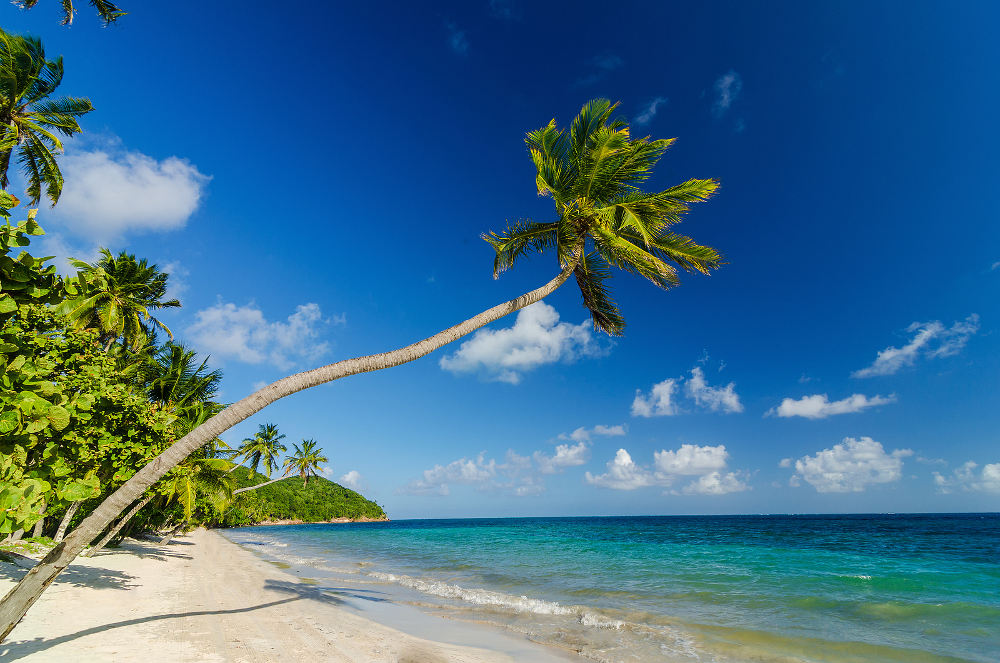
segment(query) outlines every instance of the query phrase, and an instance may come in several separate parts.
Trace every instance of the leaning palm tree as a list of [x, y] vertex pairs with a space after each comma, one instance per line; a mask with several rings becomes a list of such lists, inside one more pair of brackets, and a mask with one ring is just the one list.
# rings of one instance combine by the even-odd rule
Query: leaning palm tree
[[279, 467], [278, 457], [288, 449], [281, 441], [287, 436], [280, 433], [276, 425], [269, 423], [259, 425], [258, 431], [253, 437], [244, 439], [242, 444], [235, 451], [232, 459], [243, 458], [251, 472], [251, 478], [257, 474], [258, 467], [263, 463], [266, 477], [270, 478], [273, 471]]
[[325, 471], [319, 464], [328, 462], [328, 458], [322, 455], [316, 442], [311, 439], [303, 440], [302, 446], [294, 445], [294, 452], [285, 462], [285, 474], [298, 473], [303, 480], [303, 486], [306, 486], [309, 476], [318, 476], [320, 471]]
[[99, 532], [165, 473], [211, 439], [279, 399], [302, 390], [352, 375], [406, 364], [507, 315], [543, 299], [575, 275], [585, 304], [598, 328], [619, 335], [625, 324], [605, 285], [610, 266], [636, 273], [665, 289], [677, 284], [677, 269], [707, 273], [723, 264], [718, 252], [671, 231], [692, 203], [705, 200], [718, 188], [717, 180], [694, 179], [658, 192], [646, 193], [639, 188], [672, 141], [631, 137], [626, 121], [612, 118], [615, 106], [603, 98], [586, 103], [567, 130], [557, 128], [555, 121], [527, 136], [527, 145], [537, 171], [536, 180], [539, 194], [554, 199], [556, 218], [548, 223], [522, 222], [486, 238], [496, 251], [495, 277], [528, 254], [554, 250], [559, 271], [548, 283], [411, 345], [384, 353], [345, 360], [283, 378], [236, 402], [177, 441], [108, 498], [61, 544], [40, 561], [0, 603], [0, 639], [5, 637], [50, 582], [60, 573]]
[[123, 251], [116, 256], [103, 247], [100, 258], [94, 264], [74, 259], [72, 263], [78, 270], [78, 276], [68, 282], [71, 297], [59, 306], [59, 312], [65, 314], [73, 327], [97, 329], [107, 350], [120, 337], [124, 345], [134, 350], [143, 346], [150, 334], [150, 328], [156, 326], [172, 337], [171, 331], [149, 311], [158, 309], [180, 307], [178, 299], [166, 300], [168, 275], [156, 266]]
[[147, 391], [151, 399], [182, 415], [188, 410], [201, 404], [211, 402], [218, 393], [222, 373], [219, 369], [211, 370], [207, 368], [208, 358], [198, 362], [196, 353], [183, 345], [168, 341], [160, 347], [149, 366], [146, 374], [148, 381]]
[[61, 194], [64, 180], [56, 158], [64, 149], [58, 134], [71, 136], [82, 131], [77, 119], [93, 110], [91, 102], [85, 98], [66, 97], [49, 99], [63, 78], [63, 59], [46, 60], [44, 49], [39, 39], [10, 34], [0, 29], [0, 132], [15, 142], [15, 146], [0, 148], [0, 187], [6, 188], [9, 182], [8, 171], [13, 153], [17, 150], [18, 160], [27, 178], [27, 192], [31, 205], [38, 204], [44, 192], [54, 206]]

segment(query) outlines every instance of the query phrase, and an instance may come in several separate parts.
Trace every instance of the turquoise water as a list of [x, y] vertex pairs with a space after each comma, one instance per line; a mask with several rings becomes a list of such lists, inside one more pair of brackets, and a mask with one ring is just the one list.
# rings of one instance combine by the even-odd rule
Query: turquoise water
[[246, 528], [226, 531], [227, 537], [273, 559], [284, 560], [320, 582], [351, 582], [382, 587], [429, 611], [449, 617], [491, 623], [602, 661], [812, 661], [847, 662], [1000, 661], [1000, 514], [641, 517], [433, 520]]

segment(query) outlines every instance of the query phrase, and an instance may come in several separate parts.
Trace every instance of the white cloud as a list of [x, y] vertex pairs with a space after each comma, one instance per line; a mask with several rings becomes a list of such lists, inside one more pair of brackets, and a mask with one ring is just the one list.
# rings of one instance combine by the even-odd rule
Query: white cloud
[[542, 474], [553, 474], [559, 472], [566, 467], [582, 465], [589, 459], [589, 446], [587, 441], [581, 441], [574, 445], [563, 444], [557, 445], [553, 455], [547, 455], [540, 451], [536, 451], [533, 456]]
[[954, 471], [951, 476], [947, 477], [937, 472], [933, 472], [935, 484], [941, 493], [950, 493], [955, 487], [965, 491], [971, 491], [995, 493], [1000, 493], [1000, 463], [987, 464], [977, 473], [978, 464], [972, 461], [968, 461]]
[[677, 381], [673, 379], [667, 379], [653, 386], [649, 396], [644, 396], [640, 390], [636, 390], [631, 409], [632, 416], [644, 417], [663, 416], [670, 416], [680, 413], [674, 397], [677, 392]]
[[630, 455], [625, 449], [621, 448], [617, 451], [616, 456], [606, 464], [607, 472], [596, 476], [587, 471], [585, 475], [586, 481], [591, 484], [618, 490], [631, 490], [656, 484], [656, 480], [652, 473], [647, 469], [635, 464]]
[[862, 378], [895, 374], [903, 368], [913, 365], [918, 357], [936, 358], [954, 355], [962, 350], [970, 337], [979, 330], [979, 315], [973, 313], [963, 321], [957, 321], [948, 329], [939, 320], [924, 323], [916, 322], [910, 325], [906, 331], [914, 334], [910, 342], [900, 348], [891, 346], [878, 352], [876, 359], [871, 366], [853, 372], [851, 377]]
[[743, 411], [743, 407], [738, 396], [735, 391], [735, 385], [731, 382], [724, 388], [713, 388], [708, 386], [701, 368], [697, 366], [691, 370], [692, 376], [685, 385], [686, 394], [695, 401], [697, 405], [713, 411], [721, 411], [725, 413], [738, 413]]
[[252, 364], [268, 362], [279, 368], [288, 368], [300, 360], [314, 360], [328, 351], [328, 343], [318, 341], [320, 326], [324, 323], [319, 305], [312, 303], [299, 305], [293, 314], [288, 316], [285, 322], [267, 320], [261, 310], [252, 303], [241, 307], [220, 300], [217, 305], [196, 312], [196, 322], [185, 331], [200, 351], [218, 358], [233, 358]]
[[634, 118], [634, 123], [638, 125], [644, 125], [649, 124], [656, 115], [660, 106], [666, 105], [669, 100], [665, 97], [656, 97], [645, 105], [639, 114]]
[[721, 495], [748, 490], [749, 486], [741, 477], [739, 473], [733, 472], [723, 473], [716, 471], [704, 475], [684, 487], [681, 492], [685, 494], [714, 495]]
[[66, 182], [58, 206], [48, 213], [67, 231], [99, 243], [117, 239], [127, 232], [168, 231], [182, 228], [200, 204], [208, 178], [187, 160], [172, 156], [159, 161], [139, 152], [116, 149], [79, 150], [70, 148], [59, 162]]
[[730, 107], [739, 96], [742, 89], [742, 81], [741, 76], [736, 72], [731, 70], [715, 81], [713, 88], [715, 93], [712, 108], [712, 113], [717, 117], [721, 117]]
[[466, 55], [469, 48], [469, 43], [467, 39], [465, 31], [460, 29], [456, 24], [450, 22], [446, 24], [448, 32], [448, 44], [454, 52], [460, 55]]
[[338, 481], [341, 485], [356, 491], [361, 490], [362, 480], [362, 475], [356, 470], [351, 470], [340, 477]]
[[991, 271], [994, 271], [1000, 268], [1000, 261], [996, 262], [994, 262], [991, 266]]
[[545, 364], [573, 361], [579, 357], [598, 356], [606, 352], [594, 339], [589, 321], [576, 325], [559, 321], [559, 315], [554, 308], [541, 301], [521, 310], [511, 328], [483, 329], [464, 342], [454, 354], [442, 357], [439, 364], [443, 369], [457, 373], [482, 372], [488, 379], [516, 384], [520, 382], [523, 373]]
[[728, 454], [724, 445], [712, 446], [702, 446], [690, 444], [684, 444], [675, 451], [662, 450], [654, 453], [654, 464], [658, 473], [665, 475], [700, 475], [725, 468]]
[[[735, 383], [730, 382], [726, 387], [712, 387], [708, 385], [701, 367], [697, 366], [691, 370], [691, 378], [684, 382], [684, 393], [689, 399], [693, 400], [696, 406], [713, 411], [728, 413], [739, 413], [744, 409], [739, 397], [735, 390]], [[682, 412], [677, 398], [680, 384], [684, 378], [670, 378], [654, 385], [649, 395], [644, 395], [641, 390], [637, 390], [631, 408], [631, 415], [639, 417], [672, 416]]]
[[855, 394], [841, 400], [830, 402], [826, 394], [816, 394], [796, 400], [789, 398], [783, 399], [780, 405], [768, 411], [765, 416], [792, 417], [802, 417], [810, 419], [819, 419], [839, 414], [856, 413], [869, 408], [896, 402], [896, 394], [890, 394], [887, 398], [879, 395], [870, 398], [861, 394]]
[[188, 288], [188, 284], [187, 279], [190, 275], [190, 271], [178, 261], [171, 261], [162, 265], [161, 272], [168, 274], [168, 284], [165, 300], [176, 299], [180, 300]]
[[421, 477], [412, 481], [398, 490], [401, 494], [446, 496], [450, 494], [450, 485], [468, 485], [482, 491], [500, 491], [517, 496], [531, 496], [540, 494], [545, 488], [544, 483], [531, 469], [531, 459], [508, 449], [505, 462], [499, 463], [494, 459], [487, 459], [483, 451], [473, 458], [464, 457], [445, 465], [437, 465], [423, 472]]
[[[841, 443], [810, 456], [805, 456], [795, 461], [796, 474], [791, 478], [796, 486], [800, 477], [815, 487], [818, 492], [863, 492], [868, 485], [894, 482], [900, 479], [904, 457], [910, 456], [913, 452], [909, 449], [899, 449], [886, 454], [882, 444], [869, 437], [854, 438], [846, 437]], [[790, 459], [782, 460], [782, 467], [790, 465]]]
[[576, 442], [585, 441], [590, 442], [592, 435], [603, 436], [625, 436], [627, 428], [622, 424], [613, 426], [601, 425], [597, 425], [591, 429], [584, 427], [580, 427], [569, 433], [561, 433], [557, 438], [563, 440], [568, 440]]
[[719, 495], [748, 490], [750, 486], [743, 480], [744, 472], [726, 472], [728, 453], [724, 445], [704, 446], [685, 444], [676, 450], [662, 450], [654, 453], [654, 466], [652, 471], [635, 463], [626, 449], [619, 449], [615, 457], [606, 464], [607, 471], [602, 475], [585, 474], [586, 481], [593, 485], [620, 490], [632, 490], [649, 486], [671, 487], [679, 477], [697, 477], [678, 491], [669, 491], [675, 494], [688, 494]]

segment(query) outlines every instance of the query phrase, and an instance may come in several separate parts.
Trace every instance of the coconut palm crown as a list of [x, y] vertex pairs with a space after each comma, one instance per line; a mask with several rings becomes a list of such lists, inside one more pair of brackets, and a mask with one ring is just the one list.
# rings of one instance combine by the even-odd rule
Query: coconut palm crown
[[33, 206], [41, 200], [43, 187], [53, 206], [61, 195], [64, 180], [55, 156], [64, 150], [58, 134], [69, 136], [82, 131], [77, 118], [94, 110], [91, 102], [85, 98], [68, 97], [49, 99], [63, 79], [63, 59], [47, 60], [41, 41], [36, 38], [8, 34], [0, 28], [0, 130], [12, 143], [3, 142], [0, 147], [0, 188], [9, 186], [8, 171], [12, 154], [16, 149], [19, 162], [27, 178], [27, 193]]
[[81, 272], [69, 285], [72, 296], [60, 306], [60, 312], [67, 315], [72, 325], [77, 328], [92, 328], [98, 330], [109, 346], [118, 337], [130, 348], [136, 349], [144, 345], [149, 335], [149, 327], [155, 325], [172, 337], [170, 330], [149, 311], [182, 306], [177, 299], [166, 300], [168, 275], [160, 270], [156, 264], [149, 265], [145, 259], [137, 260], [134, 255], [122, 252], [116, 256], [103, 247], [100, 259], [92, 264], [73, 259], [72, 264]]
[[669, 230], [695, 202], [705, 201], [720, 185], [715, 179], [692, 179], [657, 193], [646, 193], [638, 187], [649, 178], [656, 163], [675, 139], [632, 138], [625, 118], [611, 118], [618, 104], [603, 98], [586, 103], [567, 130], [558, 128], [554, 119], [546, 126], [527, 134], [526, 143], [535, 166], [538, 195], [552, 197], [558, 219], [550, 222], [518, 221], [499, 234], [491, 232], [482, 236], [495, 250], [494, 279], [524, 256], [554, 249], [562, 268], [575, 264], [574, 275], [595, 327], [611, 335], [621, 335], [626, 324], [606, 285], [611, 266], [642, 276], [663, 290], [679, 285], [678, 269], [707, 273], [724, 263], [717, 251]]
[[303, 480], [303, 487], [307, 484], [309, 476], [318, 476], [318, 471], [324, 471], [319, 464], [328, 462], [328, 458], [322, 455], [316, 442], [311, 439], [303, 439], [302, 446], [294, 445], [294, 453], [286, 459], [285, 467], [286, 475], [296, 471]]
[[236, 450], [233, 456], [234, 460], [241, 457], [247, 462], [253, 476], [257, 471], [262, 462], [266, 477], [270, 478], [272, 473], [279, 467], [277, 458], [288, 449], [281, 441], [287, 436], [280, 433], [276, 425], [269, 423], [259, 425], [257, 433], [251, 438], [244, 439], [242, 444]]

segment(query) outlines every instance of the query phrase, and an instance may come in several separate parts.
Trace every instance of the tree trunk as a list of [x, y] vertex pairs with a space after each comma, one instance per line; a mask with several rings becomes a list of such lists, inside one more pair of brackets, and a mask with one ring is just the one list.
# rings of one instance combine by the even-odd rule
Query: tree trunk
[[33, 538], [41, 537], [43, 533], [44, 523], [45, 519], [44, 517], [47, 507], [46, 501], [42, 498], [38, 512], [42, 516], [34, 525], [31, 536]]
[[77, 501], [71, 503], [63, 517], [53, 540], [56, 543], [61, 542], [64, 538], [69, 525], [80, 506], [81, 502]]
[[41, 594], [55, 579], [109, 523], [165, 474], [192, 453], [217, 437], [223, 432], [281, 398], [318, 385], [349, 376], [397, 366], [416, 360], [443, 346], [507, 315], [539, 301], [556, 290], [569, 278], [579, 261], [583, 248], [582, 243], [574, 249], [575, 260], [564, 266], [560, 273], [545, 285], [487, 310], [454, 326], [415, 343], [393, 351], [345, 360], [283, 378], [266, 386], [228, 407], [191, 431], [150, 462], [107, 498], [72, 532], [27, 573], [22, 579], [0, 602], [0, 643], [5, 639]]
[[118, 522], [98, 543], [85, 553], [85, 556], [91, 557], [105, 547], [132, 518], [152, 499], [153, 495], [147, 495], [124, 516]]
[[233, 491], [233, 495], [248, 491], [255, 490], [259, 488], [282, 480], [288, 476], [286, 475], [281, 477], [274, 479], [252, 486], [240, 488]]
[[24, 532], [23, 528], [15, 531], [11, 534], [9, 538], [11, 542], [15, 542], [22, 539]]
[[169, 544], [172, 539], [185, 525], [187, 521], [185, 521], [178, 524], [165, 535], [160, 541], [160, 545], [165, 545]]

